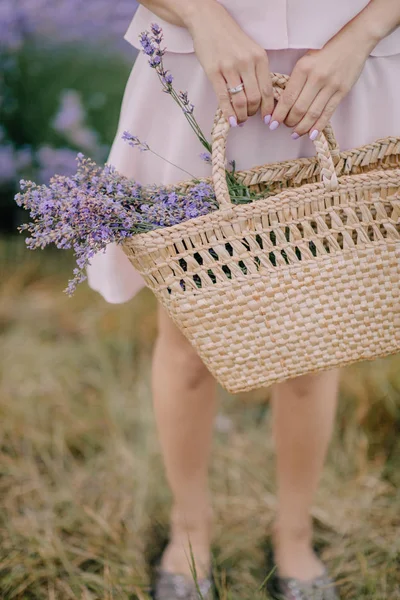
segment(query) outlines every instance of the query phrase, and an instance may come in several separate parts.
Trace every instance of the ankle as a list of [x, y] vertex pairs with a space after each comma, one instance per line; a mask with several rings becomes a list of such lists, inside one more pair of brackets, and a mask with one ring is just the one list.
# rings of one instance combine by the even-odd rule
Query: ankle
[[193, 573], [193, 561], [195, 566], [197, 574], [200, 579], [208, 576], [210, 567], [212, 525], [212, 510], [208, 507], [201, 508], [194, 513], [193, 511], [185, 511], [180, 507], [175, 505], [171, 512], [170, 540], [162, 558], [162, 567], [167, 571], [181, 574], [191, 577]]
[[324, 566], [314, 552], [312, 541], [313, 537], [312, 523], [309, 521], [294, 523], [277, 519], [274, 524], [272, 533], [274, 553], [274, 559], [280, 577], [293, 577], [302, 580], [307, 581], [323, 574], [324, 570]]
[[175, 504], [171, 511], [171, 535], [193, 535], [201, 538], [210, 539], [212, 534], [213, 518], [213, 512], [211, 507], [207, 506], [200, 508], [195, 511], [191, 510], [185, 510]]
[[278, 546], [287, 544], [312, 547], [313, 529], [311, 521], [307, 519], [301, 522], [294, 523], [284, 519], [277, 518], [273, 525], [272, 536], [274, 544]]

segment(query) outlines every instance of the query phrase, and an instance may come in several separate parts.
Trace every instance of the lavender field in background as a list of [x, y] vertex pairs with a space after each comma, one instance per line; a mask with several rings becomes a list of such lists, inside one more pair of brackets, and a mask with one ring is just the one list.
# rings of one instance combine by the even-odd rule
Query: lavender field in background
[[109, 46], [129, 54], [130, 50], [122, 38], [137, 7], [137, 1], [131, 0], [2, 0], [0, 4], [0, 45], [13, 49], [19, 48], [27, 36], [44, 37], [52, 40], [56, 39], [59, 43], [74, 42], [87, 44], [108, 42]]
[[40, 183], [47, 183], [54, 174], [69, 175], [76, 171], [76, 153], [82, 152], [100, 163], [105, 161], [115, 132], [124, 87], [131, 67], [136, 56], [136, 50], [122, 38], [137, 8], [136, 0], [52, 0], [0, 0], [0, 231], [15, 232], [21, 217], [13, 201], [20, 178], [30, 178]]

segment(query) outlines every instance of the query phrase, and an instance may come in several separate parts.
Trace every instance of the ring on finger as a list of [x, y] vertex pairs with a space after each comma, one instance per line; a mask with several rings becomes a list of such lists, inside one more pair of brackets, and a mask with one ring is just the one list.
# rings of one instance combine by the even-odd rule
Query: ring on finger
[[243, 82], [237, 86], [230, 88], [228, 86], [228, 91], [230, 95], [234, 95], [243, 91], [244, 90], [244, 86]]

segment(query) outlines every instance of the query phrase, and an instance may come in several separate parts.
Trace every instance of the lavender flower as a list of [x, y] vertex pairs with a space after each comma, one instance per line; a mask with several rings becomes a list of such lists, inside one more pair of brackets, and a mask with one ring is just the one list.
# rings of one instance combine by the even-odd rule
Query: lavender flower
[[173, 77], [171, 73], [166, 72], [164, 76], [162, 78], [162, 83], [166, 86], [167, 86], [171, 85], [173, 81]]
[[200, 154], [200, 158], [205, 162], [211, 164], [211, 154], [209, 152], [205, 152]]
[[203, 215], [218, 208], [212, 187], [204, 182], [196, 183], [184, 194], [162, 187], [155, 186], [145, 187], [121, 175], [110, 165], [100, 167], [79, 153], [77, 172], [71, 176], [54, 176], [48, 185], [38, 185], [30, 181], [20, 181], [21, 192], [16, 197], [17, 204], [30, 211], [31, 222], [20, 228], [31, 233], [26, 243], [30, 249], [43, 248], [53, 243], [58, 249], [73, 249], [77, 265], [74, 271], [74, 277], [69, 283], [67, 290], [69, 294], [73, 293], [77, 284], [86, 278], [85, 271], [95, 253], [104, 250], [109, 243], [121, 244], [128, 237], [160, 227], [175, 225], [189, 219]]
[[163, 35], [161, 27], [157, 24], [153, 23], [152, 25], [151, 23], [151, 30], [156, 39], [157, 43], [161, 43], [162, 39], [163, 39]]
[[156, 51], [156, 48], [151, 37], [148, 33], [144, 32], [143, 31], [140, 35], [139, 39], [143, 52], [147, 55], [151, 57], [153, 57]]
[[148, 144], [144, 142], [141, 142], [137, 136], [135, 136], [127, 131], [124, 131], [122, 137], [123, 140], [128, 142], [128, 143], [131, 147], [135, 147], [139, 149], [141, 152], [150, 150], [150, 148]]
[[181, 92], [183, 91], [179, 92], [178, 96], [182, 103], [183, 108], [185, 113], [189, 114], [193, 114], [194, 109], [194, 105], [190, 103], [187, 92]]
[[161, 46], [163, 39], [163, 35], [160, 26], [152, 23], [150, 31], [142, 32], [139, 37], [139, 41], [143, 52], [147, 55], [149, 64], [156, 72], [162, 85], [163, 91], [171, 96], [178, 105], [198, 138], [207, 151], [211, 151], [211, 147], [194, 116], [194, 105], [190, 102], [187, 92], [181, 92], [177, 93], [173, 86], [173, 77], [169, 71], [164, 67], [163, 57], [165, 54], [165, 49]]

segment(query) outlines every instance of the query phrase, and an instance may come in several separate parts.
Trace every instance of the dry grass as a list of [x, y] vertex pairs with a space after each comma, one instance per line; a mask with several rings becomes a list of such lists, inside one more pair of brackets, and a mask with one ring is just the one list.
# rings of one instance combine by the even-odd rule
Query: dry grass
[[[13, 244], [1, 244], [0, 283], [1, 376], [0, 389], [0, 496], [0, 597], [4, 600], [147, 599], [152, 565], [166, 540], [169, 494], [165, 483], [153, 422], [148, 375], [152, 342], [155, 336], [154, 301], [146, 291], [127, 306], [111, 306], [83, 287], [71, 301], [61, 294], [71, 264], [59, 254], [33, 255]], [[316, 524], [316, 544], [342, 586], [342, 599], [373, 600], [400, 600], [400, 439], [400, 358], [396, 357], [347, 370], [344, 375], [338, 424], [314, 513]], [[217, 421], [212, 476], [216, 514], [215, 569], [221, 600], [258, 599], [270, 597], [258, 588], [271, 568], [269, 534], [274, 508], [273, 453], [267, 391], [232, 398], [221, 392], [221, 411]]]

